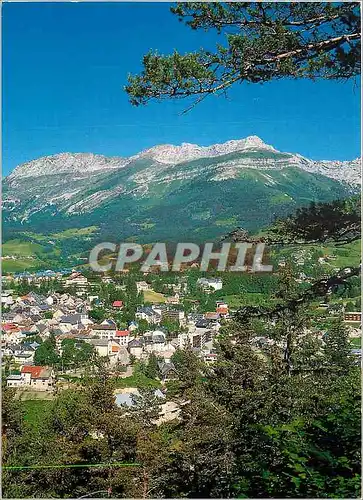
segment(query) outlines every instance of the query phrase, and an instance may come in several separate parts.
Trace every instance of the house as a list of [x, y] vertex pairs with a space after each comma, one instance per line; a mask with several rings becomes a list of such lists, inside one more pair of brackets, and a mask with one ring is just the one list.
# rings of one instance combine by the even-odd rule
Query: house
[[136, 282], [137, 292], [140, 293], [142, 291], [146, 291], [151, 289], [151, 286], [147, 283], [144, 281], [140, 281], [142, 282]]
[[121, 346], [120, 344], [113, 340], [110, 340], [108, 344], [108, 353], [109, 361], [111, 365], [116, 365], [114, 364], [119, 363], [125, 365], [129, 364], [129, 354], [127, 351], [125, 346]]
[[206, 312], [205, 315], [205, 320], [213, 322], [218, 321], [219, 317], [219, 316], [218, 312]]
[[12, 297], [12, 293], [8, 291], [3, 291], [1, 294], [1, 304], [7, 306], [14, 304], [14, 301]]
[[112, 307], [116, 309], [122, 309], [124, 306], [124, 304], [122, 300], [117, 300], [113, 302]]
[[146, 332], [143, 337], [146, 352], [154, 352], [163, 351], [165, 347], [166, 341], [165, 337], [165, 333], [160, 330], [150, 332]]
[[217, 301], [216, 306], [216, 310], [217, 314], [218, 314], [223, 317], [223, 316], [227, 316], [229, 312], [228, 304], [224, 302]]
[[138, 323], [134, 321], [131, 321], [128, 326], [129, 331], [132, 332], [138, 329]]
[[[24, 325], [27, 319], [25, 315], [21, 314], [16, 314], [13, 320], [13, 322], [17, 324], [18, 325]], [[37, 316], [36, 321], [38, 321], [42, 318], [39, 316]]]
[[108, 356], [113, 353], [112, 352], [112, 347], [111, 343], [112, 342], [107, 339], [87, 339], [86, 342], [92, 345], [99, 356], [104, 357]]
[[78, 272], [74, 272], [66, 279], [65, 283], [65, 287], [74, 287], [79, 291], [81, 292], [87, 290], [88, 286], [88, 279], [80, 273]]
[[221, 279], [219, 278], [200, 278], [197, 280], [197, 284], [201, 287], [205, 289], [206, 291], [212, 288], [215, 291], [222, 289], [223, 283]]
[[202, 319], [197, 320], [195, 324], [195, 328], [208, 328], [210, 325], [210, 321], [206, 319], [202, 318]]
[[59, 320], [59, 325], [64, 324], [68, 325], [70, 329], [76, 326], [85, 326], [92, 323], [93, 322], [89, 319], [87, 314], [83, 313], [75, 313], [77, 314], [72, 314], [60, 317]]
[[49, 331], [48, 326], [41, 322], [40, 322], [33, 326], [35, 326], [36, 331], [40, 336], [45, 337], [49, 336]]
[[164, 382], [171, 380], [174, 380], [178, 378], [177, 372], [173, 363], [171, 362], [167, 362], [163, 360], [158, 363], [158, 365], [160, 373], [160, 379]]
[[162, 359], [166, 362], [172, 361], [171, 360], [171, 359], [176, 350], [176, 348], [170, 343], [166, 343], [162, 351], [157, 351], [157, 357]]
[[112, 319], [106, 319], [101, 322], [101, 325], [110, 325], [115, 327], [116, 329], [117, 327], [117, 326], [116, 322]]
[[114, 280], [109, 276], [102, 276], [101, 281], [104, 283], [109, 284], [113, 284], [114, 282]]
[[203, 354], [203, 361], [208, 364], [214, 363], [217, 359], [217, 355], [216, 353], [208, 352]]
[[119, 349], [117, 353], [115, 361], [121, 365], [122, 365], [126, 366], [130, 364], [130, 357], [129, 352], [128, 352], [126, 347], [124, 346], [119, 346]]
[[28, 343], [22, 343], [24, 344], [17, 345], [13, 347], [13, 358], [15, 362], [21, 365], [28, 365], [33, 364], [36, 348], [40, 345], [37, 343], [32, 344]]
[[357, 312], [348, 312], [344, 313], [344, 322], [348, 322], [361, 323], [361, 312]]
[[64, 311], [61, 309], [57, 309], [53, 314], [53, 319], [55, 319], [59, 320], [61, 317], [65, 316], [65, 311]]
[[146, 320], [149, 324], [156, 324], [160, 323], [161, 319], [161, 314], [153, 308], [151, 307], [146, 306], [142, 307], [138, 307], [137, 311], [135, 315], [136, 319], [142, 319]]
[[53, 390], [55, 381], [54, 378], [54, 371], [51, 367], [45, 366], [23, 366], [21, 371], [22, 383], [23, 386], [26, 386], [36, 390], [49, 391]]
[[179, 324], [180, 325], [184, 325], [185, 323], [185, 312], [180, 310], [178, 310], [167, 308], [169, 309], [164, 309], [161, 314], [162, 320], [166, 320], [175, 322]]
[[107, 324], [95, 324], [90, 326], [90, 333], [92, 336], [96, 336], [101, 339], [111, 339], [116, 338], [116, 334], [117, 330], [116, 326]]
[[130, 355], [136, 356], [135, 357], [135, 358], [140, 359], [142, 355], [143, 351], [143, 345], [142, 341], [138, 339], [134, 339], [128, 343], [128, 348]]
[[179, 304], [180, 302], [179, 294], [177, 293], [173, 296], [166, 297], [165, 303], [166, 302], [168, 304]]
[[6, 378], [6, 382], [8, 387], [21, 387], [23, 384], [23, 380], [21, 375], [19, 374], [13, 374], [15, 375], [10, 375]]
[[130, 334], [129, 330], [116, 330], [116, 334], [115, 337], [117, 341], [118, 341], [120, 345], [125, 345], [127, 346], [130, 340]]

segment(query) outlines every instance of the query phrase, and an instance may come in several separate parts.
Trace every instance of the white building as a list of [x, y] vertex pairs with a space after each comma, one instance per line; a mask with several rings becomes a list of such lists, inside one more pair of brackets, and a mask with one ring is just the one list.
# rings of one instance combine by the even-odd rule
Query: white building
[[137, 292], [140, 293], [142, 291], [146, 291], [151, 289], [151, 287], [147, 282], [143, 281], [139, 282], [136, 282]]
[[223, 285], [222, 279], [218, 278], [199, 278], [197, 282], [198, 285], [206, 289], [213, 288], [215, 292], [216, 291], [222, 289]]

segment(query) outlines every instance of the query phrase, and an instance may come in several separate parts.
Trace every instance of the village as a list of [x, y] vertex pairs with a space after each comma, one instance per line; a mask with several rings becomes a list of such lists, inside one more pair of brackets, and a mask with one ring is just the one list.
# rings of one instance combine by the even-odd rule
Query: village
[[[204, 313], [185, 313], [179, 302], [183, 288], [182, 284], [172, 286], [172, 294], [164, 303], [152, 304], [141, 304], [136, 307], [134, 317], [125, 328], [119, 328], [115, 318], [125, 307], [124, 300], [114, 300], [106, 310], [108, 316], [98, 323], [90, 314], [97, 303], [97, 309], [102, 305], [95, 289], [80, 272], [74, 271], [60, 280], [65, 289], [73, 292], [43, 294], [38, 291], [41, 281], [59, 278], [55, 273], [51, 278], [44, 274], [26, 279], [33, 290], [22, 296], [17, 295], [11, 288], [3, 289], [2, 296], [3, 309], [1, 350], [7, 385], [23, 392], [46, 391], [51, 393], [55, 391], [59, 381], [74, 376], [73, 380], [83, 375], [87, 365], [92, 363], [92, 355], [106, 360], [109, 373], [115, 376], [126, 377], [132, 375], [135, 362], [146, 362], [151, 355], [157, 356], [158, 364], [157, 378], [162, 383], [177, 378], [177, 373], [171, 359], [176, 350], [189, 345], [205, 363], [212, 363], [216, 358], [214, 340], [223, 322], [228, 322], [230, 317], [228, 304], [221, 301], [216, 301], [214, 310]], [[43, 366], [39, 365], [40, 353], [46, 343], [55, 347], [48, 359], [57, 356], [60, 361], [57, 366], [49, 364]], [[222, 279], [204, 278], [199, 280], [198, 285], [209, 293], [222, 288]], [[140, 281], [136, 283], [136, 294], [154, 293], [147, 281]], [[73, 350], [74, 362], [64, 361], [70, 346]], [[112, 286], [112, 277], [102, 277], [101, 285]], [[176, 331], [169, 332], [164, 323], [173, 325]], [[84, 359], [75, 361], [84, 354]], [[23, 275], [19, 280], [25, 281]]]
[[[127, 307], [127, 286], [118, 284], [111, 276], [105, 274], [96, 283], [77, 270], [64, 273], [39, 273], [35, 275], [13, 277], [4, 284], [1, 299], [3, 308], [1, 349], [2, 355], [2, 367], [6, 376], [6, 385], [20, 391], [53, 393], [65, 380], [81, 378], [87, 369], [91, 368], [96, 358], [104, 359], [111, 377], [124, 378], [132, 376], [136, 363], [147, 363], [151, 355], [157, 359], [157, 372], [153, 375], [162, 384], [179, 377], [173, 362], [173, 355], [179, 349], [190, 347], [203, 362], [210, 364], [217, 360], [216, 344], [220, 328], [231, 320], [233, 312], [226, 301], [214, 300], [214, 294], [223, 289], [223, 279], [216, 277], [201, 277], [195, 282], [200, 294], [208, 298], [208, 304], [214, 304], [214, 309], [202, 312], [195, 300], [189, 312], [185, 311], [182, 302], [188, 286], [183, 276], [175, 283], [162, 285], [170, 291], [166, 297], [154, 291], [145, 272], [145, 279], [134, 283], [132, 299], [135, 303], [127, 324], [119, 319]], [[344, 312], [344, 322], [349, 326], [352, 339], [360, 337], [361, 312], [357, 311]], [[118, 295], [123, 298], [103, 300], [100, 296], [102, 289], [113, 290], [113, 298]], [[17, 284], [25, 282], [30, 291], [22, 296], [15, 291]], [[51, 284], [57, 282], [62, 291], [40, 291], [45, 282], [53, 289]], [[270, 339], [256, 337], [254, 340], [257, 348], [269, 343]], [[360, 358], [361, 352], [359, 345], [357, 349], [352, 349], [352, 354]], [[330, 307], [326, 314], [331, 315], [338, 309]], [[163, 296], [163, 302], [152, 301]], [[102, 311], [101, 315], [94, 312]]]

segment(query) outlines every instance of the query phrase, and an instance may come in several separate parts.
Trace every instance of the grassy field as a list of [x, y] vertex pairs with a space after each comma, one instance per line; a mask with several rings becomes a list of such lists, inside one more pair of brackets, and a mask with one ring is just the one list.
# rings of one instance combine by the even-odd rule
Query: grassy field
[[16, 259], [2, 259], [2, 268], [4, 273], [28, 271], [42, 268], [49, 267], [48, 260], [58, 257], [60, 254], [60, 249], [51, 247], [44, 244], [17, 239], [6, 241], [2, 246], [2, 256], [12, 256]]
[[19, 401], [48, 401], [53, 399], [54, 397], [53, 393], [44, 391], [25, 390], [17, 392]]
[[25, 416], [24, 418], [27, 423], [34, 428], [39, 428], [46, 417], [51, 406], [51, 401], [43, 400], [29, 400], [25, 401], [22, 401], [22, 405], [25, 411]]
[[350, 343], [353, 349], [354, 348], [361, 348], [361, 337], [350, 338]]
[[144, 294], [144, 298], [145, 302], [156, 303], [160, 303], [165, 302], [165, 297], [163, 294], [155, 292], [152, 290], [148, 290], [143, 292]]
[[2, 260], [2, 273], [14, 273], [18, 272], [29, 271], [33, 269], [38, 268], [42, 265], [42, 261], [38, 259], [23, 259], [19, 258], [15, 260]]
[[280, 257], [292, 257], [297, 250], [299, 252], [303, 250], [307, 255], [316, 251], [321, 251], [326, 256], [332, 257], [325, 264], [327, 271], [336, 268], [350, 267], [359, 265], [361, 258], [361, 240], [359, 240], [354, 242], [340, 246], [332, 244], [325, 245], [310, 245], [289, 247], [281, 248], [277, 251], [273, 250], [271, 254]]
[[144, 388], [157, 388], [161, 387], [161, 383], [157, 380], [151, 379], [142, 373], [138, 372], [139, 373], [135, 373], [129, 377], [115, 379], [115, 388], [121, 389], [129, 387]]
[[2, 245], [2, 256], [11, 255], [16, 255], [22, 257], [26, 257], [35, 256], [43, 253], [43, 248], [40, 244], [31, 242], [14, 239], [8, 241]]
[[262, 293], [242, 293], [244, 294], [233, 295], [229, 295], [222, 297], [228, 304], [231, 309], [235, 309], [239, 307], [246, 306], [255, 306], [259, 305], [264, 304], [268, 301], [268, 296]]
[[332, 267], [342, 268], [352, 266], [358, 266], [360, 262], [361, 258], [361, 239], [343, 246], [337, 246], [331, 245], [322, 248], [327, 255], [331, 255], [336, 257], [331, 263]]
[[98, 226], [87, 226], [89, 227], [81, 228], [77, 228], [65, 230], [61, 232], [52, 234], [48, 236], [48, 239], [52, 240], [56, 239], [60, 240], [74, 238], [79, 238], [91, 236], [94, 232], [98, 230]]
[[29, 232], [24, 232], [23, 234], [36, 241], [43, 242], [47, 242], [57, 240], [62, 240], [72, 238], [77, 238], [86, 237], [91, 235], [98, 230], [98, 226], [87, 226], [89, 227], [68, 229], [57, 233], [47, 234], [47, 235], [39, 233]]

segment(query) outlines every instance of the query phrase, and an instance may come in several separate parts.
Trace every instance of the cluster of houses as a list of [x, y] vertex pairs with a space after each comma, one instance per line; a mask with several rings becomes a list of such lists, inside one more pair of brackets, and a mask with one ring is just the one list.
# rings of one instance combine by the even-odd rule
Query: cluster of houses
[[[229, 317], [228, 304], [217, 301], [215, 311], [203, 314], [187, 314], [169, 303], [138, 307], [134, 320], [124, 329], [119, 329], [112, 317], [96, 324], [89, 314], [92, 307], [92, 296], [86, 294], [68, 293], [51, 293], [45, 296], [33, 291], [23, 296], [16, 296], [12, 290], [4, 290], [1, 299], [7, 310], [2, 314], [2, 325], [1, 350], [3, 358], [3, 365], [7, 363], [14, 367], [14, 372], [7, 377], [7, 384], [12, 387], [26, 387], [38, 390], [52, 390], [55, 382], [54, 372], [50, 367], [34, 366], [35, 353], [41, 342], [51, 337], [55, 339], [55, 344], [58, 354], [62, 354], [62, 342], [67, 339], [73, 339], [76, 343], [85, 342], [93, 346], [94, 351], [100, 356], [108, 358], [110, 370], [121, 365], [127, 367], [134, 359], [146, 361], [152, 352], [158, 357], [161, 380], [165, 381], [175, 377], [176, 373], [171, 360], [175, 350], [189, 345], [207, 362], [215, 361], [216, 356], [213, 346], [213, 341], [221, 325], [221, 319]], [[67, 285], [82, 289], [88, 285], [79, 273], [73, 273], [66, 281]], [[161, 325], [166, 319], [179, 324], [180, 331], [172, 335]], [[146, 320], [149, 326], [148, 331], [141, 333], [138, 324], [139, 320]], [[122, 309], [124, 305], [122, 300], [115, 300], [112, 305], [113, 310]]]

